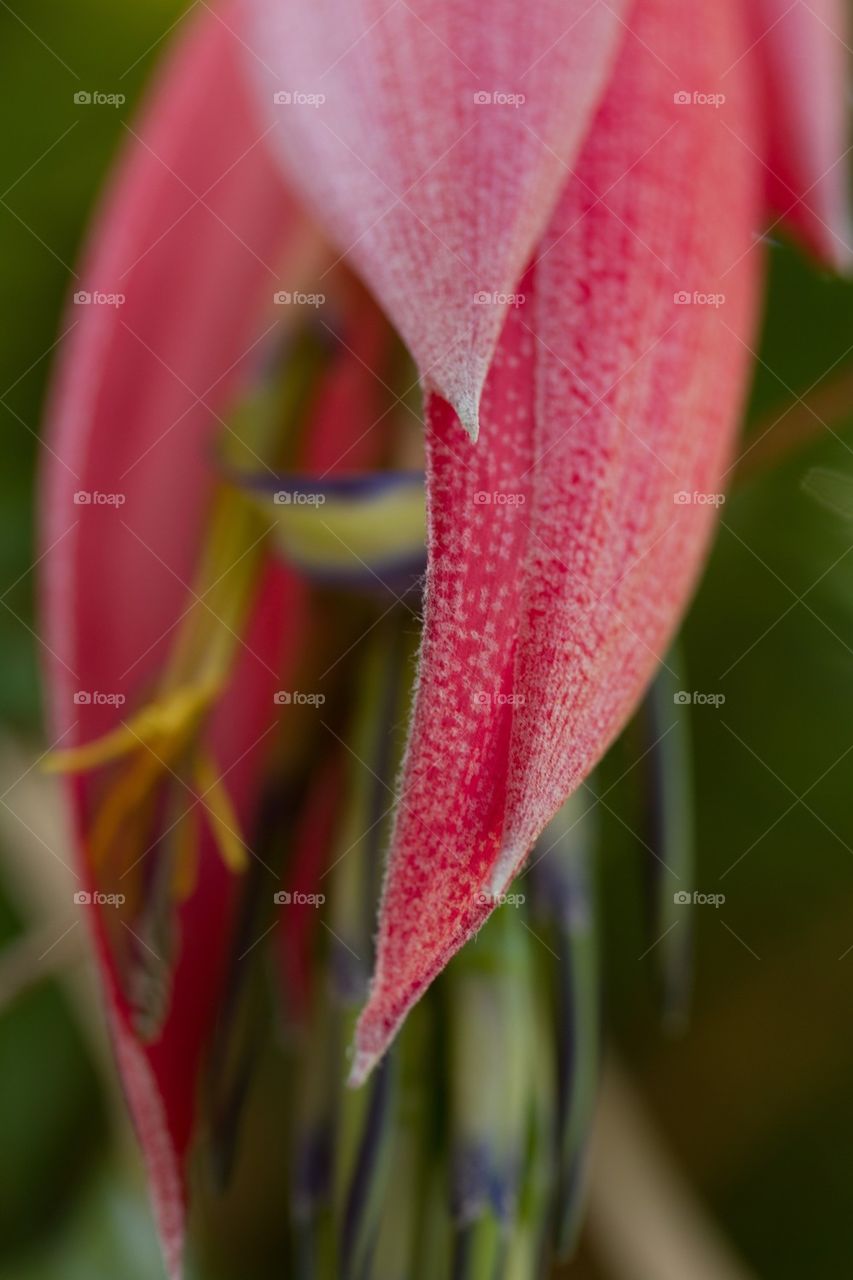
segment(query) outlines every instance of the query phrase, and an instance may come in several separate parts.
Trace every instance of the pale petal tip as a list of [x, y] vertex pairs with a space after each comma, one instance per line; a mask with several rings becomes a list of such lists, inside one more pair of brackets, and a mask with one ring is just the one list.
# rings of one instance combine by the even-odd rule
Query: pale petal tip
[[161, 1244], [165, 1269], [169, 1280], [185, 1280], [184, 1253], [184, 1238], [182, 1229], [177, 1235], [173, 1232], [161, 1237]]
[[812, 220], [813, 225], [805, 230], [809, 248], [823, 267], [847, 279], [853, 277], [853, 214], [846, 197], [840, 197], [835, 203], [835, 207], [821, 216], [815, 215]]
[[452, 400], [453, 406], [461, 424], [473, 443], [477, 442], [480, 426], [479, 416], [480, 402], [480, 394], [479, 389], [476, 393], [468, 394], [462, 394]]
[[408, 998], [401, 1007], [398, 1003], [395, 992], [375, 982], [372, 992], [358, 1019], [351, 1050], [352, 1060], [346, 1083], [348, 1088], [357, 1088], [363, 1085], [383, 1058], [400, 1030], [409, 1011], [425, 987], [421, 987], [418, 993]]
[[444, 400], [453, 408], [461, 425], [473, 443], [477, 443], [480, 427], [480, 407], [484, 384], [488, 373], [488, 363], [483, 362], [482, 368], [475, 370], [465, 370], [462, 377], [454, 376], [439, 378], [434, 375], [424, 379], [422, 386], [425, 404], [431, 394], [436, 394]]
[[517, 846], [511, 845], [502, 849], [491, 871], [489, 878], [484, 887], [484, 892], [497, 901], [504, 895], [519, 869], [523, 855]]
[[381, 1054], [361, 1049], [357, 1049], [346, 1081], [347, 1087], [353, 1089], [361, 1087], [366, 1081], [377, 1063]]
[[836, 273], [847, 279], [853, 278], [853, 219], [848, 214], [845, 218], [843, 224], [832, 237], [832, 241], [830, 257], [830, 265]]
[[843, 161], [837, 165], [843, 172], [833, 176], [835, 180], [818, 188], [812, 196], [808, 191], [793, 212], [793, 227], [798, 225], [806, 246], [826, 269], [848, 279], [853, 275], [853, 207], [848, 193], [849, 175], [847, 164]]

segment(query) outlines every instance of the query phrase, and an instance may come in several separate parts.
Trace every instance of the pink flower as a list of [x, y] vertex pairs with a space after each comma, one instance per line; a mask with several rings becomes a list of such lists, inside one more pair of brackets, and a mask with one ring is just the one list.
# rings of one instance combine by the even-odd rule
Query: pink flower
[[[273, 319], [273, 283], [315, 261], [318, 223], [366, 284], [415, 359], [424, 393], [428, 460], [429, 566], [419, 678], [385, 883], [374, 984], [358, 1028], [353, 1080], [363, 1080], [427, 985], [488, 916], [552, 815], [589, 773], [632, 714], [679, 622], [702, 567], [732, 455], [756, 334], [767, 209], [829, 263], [847, 264], [842, 16], [840, 3], [725, 0], [687, 10], [675, 0], [589, 1], [367, 0], [246, 0], [203, 13], [172, 57], [100, 211], [80, 291], [124, 300], [72, 307], [51, 414], [43, 483], [44, 609], [54, 727], [59, 746], [78, 748], [71, 787], [82, 866], [92, 889], [110, 857], [134, 885], [149, 844], [171, 830], [151, 782], [195, 789], [199, 846], [184, 868], [175, 929], [141, 1000], [127, 983], [146, 945], [131, 919], [92, 910], [120, 1068], [148, 1161], [170, 1270], [178, 1275], [183, 1236], [184, 1158], [193, 1131], [195, 1090], [222, 990], [245, 829], [256, 809], [274, 694], [304, 628], [304, 589], [296, 574], [249, 554], [228, 654], [205, 681], [188, 658], [169, 666], [185, 614], [203, 614], [216, 577], [189, 591], [216, 507], [219, 473], [211, 455]], [[370, 355], [387, 341], [385, 321], [367, 299], [358, 300], [339, 395], [316, 419], [309, 464], [318, 470], [365, 465], [372, 418]], [[90, 693], [128, 688], [147, 710], [139, 718]]]

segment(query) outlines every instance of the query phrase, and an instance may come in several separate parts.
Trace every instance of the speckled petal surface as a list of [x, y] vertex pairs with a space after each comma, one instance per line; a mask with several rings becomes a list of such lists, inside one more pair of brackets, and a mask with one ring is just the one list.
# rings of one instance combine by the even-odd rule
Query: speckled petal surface
[[[375, 982], [358, 1030], [354, 1079], [361, 1079], [384, 1050], [411, 1004], [486, 915], [559, 805], [589, 772], [631, 714], [683, 613], [709, 544], [723, 471], [735, 437], [748, 371], [762, 253], [752, 241], [760, 210], [760, 173], [725, 126], [724, 112], [676, 99], [687, 84], [711, 93], [743, 44], [740, 7], [730, 2], [705, 11], [686, 32], [675, 0], [640, 0], [609, 92], [536, 254], [527, 303], [508, 322], [478, 449], [452, 471], [442, 451], [460, 451], [461, 427], [432, 407], [431, 559], [421, 677], [382, 911]], [[745, 70], [727, 77], [728, 108], [751, 137], [754, 113]], [[471, 489], [497, 488], [524, 496], [517, 507], [471, 518]], [[480, 723], [472, 716], [471, 698], [481, 689], [502, 699]], [[500, 369], [511, 368], [518, 381], [500, 382]]]
[[515, 0], [410, 0], [312, 0], [311, 5], [273, 0], [246, 0], [248, 66], [273, 121], [289, 179], [304, 193], [341, 251], [372, 288], [410, 348], [425, 384], [454, 403], [467, 427], [475, 434], [480, 394], [511, 295], [582, 142], [626, 31], [619, 17], [629, 6], [621, 0], [606, 5], [585, 0], [545, 0], [522, 6]]

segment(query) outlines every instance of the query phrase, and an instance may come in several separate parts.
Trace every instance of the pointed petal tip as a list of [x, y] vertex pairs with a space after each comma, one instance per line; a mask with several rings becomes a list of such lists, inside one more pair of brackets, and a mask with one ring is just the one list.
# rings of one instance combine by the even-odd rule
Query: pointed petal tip
[[355, 1048], [353, 1060], [346, 1082], [347, 1088], [356, 1089], [364, 1085], [382, 1056], [382, 1052], [370, 1052], [363, 1049]]
[[440, 367], [436, 367], [421, 373], [421, 384], [425, 412], [431, 396], [437, 396], [452, 408], [460, 424], [472, 443], [477, 443], [480, 431], [482, 398], [494, 355], [494, 345], [490, 343], [485, 349], [469, 351], [461, 360], [454, 358], [447, 361]]
[[840, 206], [819, 219], [812, 219], [812, 225], [798, 228], [794, 225], [793, 237], [811, 257], [815, 265], [846, 280], [853, 278], [853, 209], [845, 198]]
[[829, 269], [846, 280], [853, 280], [853, 214], [847, 209], [841, 224], [837, 230], [833, 232], [826, 257]]
[[494, 899], [496, 906], [505, 894], [520, 868], [521, 863], [525, 855], [524, 851], [514, 844], [503, 846], [492, 869], [488, 880], [484, 886], [484, 892]]
[[481, 377], [473, 376], [462, 386], [456, 378], [443, 384], [431, 378], [425, 378], [422, 385], [424, 406], [427, 404], [431, 395], [436, 395], [449, 404], [454, 411], [464, 431], [473, 443], [477, 442], [480, 430], [480, 409], [484, 383], [489, 368], [485, 367]]
[[480, 429], [480, 391], [475, 394], [461, 395], [452, 402], [456, 413], [463, 428], [473, 443], [477, 442]]
[[[516, 281], [532, 256], [550, 212], [584, 142], [622, 41], [628, 0], [599, 5], [583, 0], [543, 0], [520, 22], [518, 0], [494, 0], [484, 22], [482, 4], [426, 0], [403, 5], [382, 0], [332, 0], [300, 6], [276, 0], [244, 0], [249, 46], [264, 48], [264, 59], [247, 59], [269, 122], [270, 144], [288, 176], [382, 305], [421, 369], [428, 372], [445, 399], [456, 405], [471, 438], [477, 435], [476, 415], [449, 392], [473, 375], [468, 362], [489, 364]], [[280, 87], [298, 82], [325, 88], [314, 111], [280, 106], [291, 98]], [[492, 109], [492, 86], [524, 86], [525, 94], [509, 95], [520, 110]], [[384, 99], [397, 105], [383, 114], [380, 128], [365, 84], [381, 84]], [[405, 193], [388, 206], [388, 193]]]
[[375, 976], [373, 988], [359, 1015], [350, 1052], [352, 1059], [350, 1070], [346, 1081], [347, 1088], [356, 1089], [365, 1084], [390, 1048], [403, 1025], [410, 1010], [420, 997], [433, 977], [444, 967], [445, 959], [418, 988], [401, 999], [393, 984], [390, 988]]

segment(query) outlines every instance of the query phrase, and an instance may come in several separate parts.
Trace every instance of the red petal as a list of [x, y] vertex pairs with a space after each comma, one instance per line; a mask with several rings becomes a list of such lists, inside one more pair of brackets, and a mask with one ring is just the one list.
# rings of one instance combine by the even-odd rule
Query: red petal
[[[619, 16], [627, 3], [589, 4], [587, 0], [541, 0], [525, 7], [516, 0], [493, 0], [486, 14], [479, 0], [415, 0], [411, 2], [314, 0], [309, 4], [287, 4], [277, 0], [247, 0], [254, 19], [248, 39], [255, 51], [251, 66], [274, 71], [263, 83], [268, 108], [279, 122], [277, 133], [291, 178], [308, 195], [319, 217], [374, 291], [408, 344], [425, 381], [453, 403], [474, 434], [481, 390], [507, 307], [500, 299], [512, 291], [549, 215], [564, 178], [564, 165], [573, 163], [624, 32]], [[494, 100], [495, 95], [523, 97], [521, 104]], [[274, 105], [275, 91], [291, 101]]]
[[[362, 1078], [386, 1047], [408, 1009], [491, 908], [485, 896], [504, 887], [566, 795], [584, 779], [631, 714], [687, 603], [713, 531], [712, 506], [675, 503], [677, 491], [717, 493], [738, 421], [753, 330], [759, 250], [749, 249], [758, 211], [759, 169], [726, 127], [730, 112], [749, 138], [753, 106], [737, 68], [726, 80], [727, 108], [679, 105], [674, 96], [686, 85], [713, 93], [743, 40], [733, 29], [732, 2], [696, 9], [688, 25], [676, 0], [641, 0], [608, 96], [545, 237], [534, 271], [533, 302], [510, 318], [484, 404], [483, 439], [471, 450], [446, 414], [432, 412], [431, 571], [420, 685], [383, 905], [374, 987], [358, 1028], [354, 1081]], [[529, 498], [521, 508], [473, 507], [472, 491], [498, 489]], [[487, 715], [471, 712], [478, 692], [493, 695]], [[693, 299], [694, 293], [727, 295], [720, 309]], [[680, 290], [690, 292], [690, 306], [675, 302]], [[495, 708], [494, 693], [515, 700]], [[535, 438], [530, 435], [535, 377]]]
[[[534, 424], [533, 385], [535, 343], [527, 317], [533, 306], [528, 301], [511, 311], [482, 396], [482, 437], [475, 445], [463, 433], [449, 404], [434, 395], [428, 402], [428, 467], [430, 566], [419, 682], [381, 917], [378, 962], [369, 1005], [361, 1021], [353, 1079], [361, 1079], [385, 1047], [405, 1013], [466, 937], [490, 913], [488, 903], [475, 901], [499, 852], [503, 818], [503, 794], [494, 782], [506, 774], [513, 711], [502, 697], [512, 689], [512, 660], [524, 585], [519, 570], [527, 539], [524, 502], [529, 502]], [[530, 282], [523, 281], [520, 292], [526, 296]]]
[[786, 217], [812, 251], [840, 269], [848, 268], [853, 257], [853, 238], [848, 197], [849, 43], [850, 24], [844, 0], [810, 0], [791, 4], [789, 0], [748, 0], [753, 36], [767, 90], [767, 133], [768, 193], [773, 211]]
[[[302, 224], [261, 142], [263, 129], [244, 90], [240, 46], [219, 20], [208, 14], [178, 46], [102, 211], [79, 287], [85, 291], [125, 295], [124, 305], [73, 305], [52, 407], [42, 499], [45, 570], [44, 611], [53, 725], [63, 748], [96, 737], [116, 723], [115, 707], [73, 703], [77, 689], [135, 694], [153, 678], [171, 642], [172, 628], [182, 611], [214, 480], [209, 453], [219, 418], [250, 363], [277, 280], [278, 257]], [[199, 1059], [215, 1014], [218, 978], [224, 961], [234, 882], [208, 846], [198, 893], [181, 911], [181, 936], [204, 944], [183, 947], [175, 974], [170, 1015], [156, 1044], [137, 1044], [101, 923], [93, 914], [123, 1077], [151, 1174], [158, 1220], [171, 1275], [179, 1275], [183, 1232], [183, 1157], [191, 1134]], [[211, 737], [215, 757], [234, 800], [244, 821], [252, 807], [259, 739], [270, 718], [281, 642], [281, 578], [276, 576], [258, 608], [235, 678]], [[91, 779], [83, 777], [73, 787], [76, 827], [82, 850], [88, 824]], [[122, 506], [74, 505], [77, 490], [123, 495]]]

